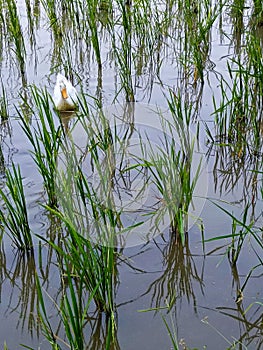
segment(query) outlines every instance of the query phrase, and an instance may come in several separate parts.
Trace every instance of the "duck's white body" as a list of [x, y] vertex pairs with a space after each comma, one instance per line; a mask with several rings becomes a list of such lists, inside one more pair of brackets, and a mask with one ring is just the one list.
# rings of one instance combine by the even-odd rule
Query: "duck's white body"
[[76, 90], [71, 83], [71, 82], [66, 79], [63, 75], [59, 73], [57, 76], [56, 84], [54, 90], [53, 99], [56, 109], [60, 111], [71, 111], [75, 109], [76, 109], [77, 96], [77, 92]]

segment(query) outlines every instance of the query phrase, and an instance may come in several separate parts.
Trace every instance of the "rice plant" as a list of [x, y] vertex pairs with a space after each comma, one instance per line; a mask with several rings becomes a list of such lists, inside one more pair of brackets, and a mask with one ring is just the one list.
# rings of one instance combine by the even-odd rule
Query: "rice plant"
[[98, 16], [97, 18], [98, 10], [98, 0], [94, 0], [96, 1], [87, 1], [87, 6], [86, 10], [88, 23], [89, 24], [89, 28], [91, 32], [91, 39], [96, 58], [99, 70], [100, 69], [102, 68], [101, 54], [100, 49], [100, 44], [98, 32]]
[[174, 52], [177, 57], [178, 55], [179, 73], [185, 79], [191, 79], [194, 88], [196, 88], [198, 81], [202, 84], [204, 84], [205, 71], [209, 69], [213, 64], [210, 59], [211, 43], [211, 35], [213, 26], [221, 12], [225, 3], [219, 2], [215, 3], [209, 0], [205, 0], [201, 2], [191, 1], [179, 1], [176, 7], [176, 17], [179, 18], [175, 28], [175, 33], [177, 40], [174, 46]]
[[168, 211], [170, 218], [172, 231], [177, 232], [183, 243], [185, 240], [185, 234], [187, 230], [186, 220], [189, 207], [192, 201], [195, 187], [201, 172], [202, 161], [201, 158], [195, 170], [192, 166], [194, 154], [195, 141], [190, 132], [189, 126], [191, 121], [191, 108], [184, 106], [182, 101], [180, 95], [176, 96], [171, 91], [168, 102], [169, 110], [172, 116], [172, 122], [163, 120], [163, 138], [162, 145], [157, 147], [157, 151], [150, 146], [150, 151], [147, 156], [149, 160], [144, 160], [146, 167], [150, 170], [152, 177], [152, 182], [157, 188], [163, 204], [163, 210]]
[[9, 236], [12, 241], [16, 247], [27, 252], [31, 252], [33, 245], [33, 240], [28, 218], [27, 207], [24, 191], [22, 178], [19, 165], [17, 168], [13, 163], [11, 170], [7, 169], [6, 172], [6, 177], [5, 188], [0, 188], [0, 198], [4, 206], [0, 210], [0, 218], [1, 224], [5, 226], [5, 231]]
[[[61, 145], [61, 153], [59, 159], [61, 165], [56, 175], [56, 191], [59, 204], [59, 210], [52, 210], [49, 205], [47, 209], [61, 220], [69, 236], [64, 242], [63, 249], [55, 245], [53, 246], [62, 258], [62, 271], [66, 262], [70, 261], [74, 275], [80, 275], [85, 288], [89, 293], [93, 293], [93, 299], [99, 311], [104, 312], [112, 318], [114, 307], [113, 302], [115, 285], [117, 276], [114, 246], [120, 224], [120, 213], [115, 209], [112, 197], [112, 179], [114, 175], [113, 136], [104, 116], [99, 112], [91, 123], [81, 117], [75, 122], [82, 125], [87, 142], [82, 150], [76, 145], [69, 134], [66, 142]], [[90, 180], [90, 176], [95, 171], [99, 178], [93, 184]], [[83, 100], [80, 104], [80, 113], [87, 108]], [[86, 166], [89, 158], [91, 168]]]
[[217, 185], [219, 176], [223, 179], [220, 185], [220, 193], [224, 190], [231, 191], [236, 187], [239, 182], [245, 180], [244, 193], [246, 198], [248, 193], [247, 188], [255, 188], [253, 185], [254, 178], [259, 169], [258, 156], [262, 151], [261, 124], [261, 118], [262, 102], [259, 97], [261, 94], [261, 76], [262, 58], [258, 51], [259, 45], [258, 39], [254, 35], [249, 35], [245, 52], [239, 54], [227, 64], [229, 76], [229, 80], [221, 79], [220, 84], [220, 92], [221, 98], [217, 105], [214, 98], [214, 115], [215, 131], [216, 135], [211, 137], [211, 132], [207, 129], [208, 136], [212, 142], [211, 146], [216, 153], [214, 171], [216, 182]]
[[[132, 36], [131, 11], [129, 7], [122, 2], [120, 2], [122, 18], [122, 31], [120, 34], [113, 32], [113, 43], [114, 53], [116, 58], [119, 65], [119, 70], [121, 81], [121, 88], [120, 90], [124, 89], [126, 97], [126, 102], [134, 102], [135, 100], [134, 94], [135, 94], [133, 85], [132, 70], [133, 65], [132, 62]], [[117, 45], [120, 41], [121, 46]], [[118, 91], [117, 95], [120, 93]]]
[[227, 250], [227, 255], [232, 268], [236, 268], [238, 259], [240, 255], [244, 250], [244, 245], [249, 243], [255, 255], [259, 262], [259, 264], [254, 266], [250, 268], [245, 280], [242, 286], [240, 286], [238, 293], [242, 294], [254, 270], [255, 270], [262, 266], [263, 261], [259, 253], [263, 250], [262, 234], [260, 229], [256, 228], [255, 222], [252, 221], [247, 223], [248, 217], [248, 213], [249, 205], [244, 209], [243, 218], [241, 219], [237, 218], [234, 214], [224, 207], [220, 205], [215, 202], [213, 202], [217, 208], [223, 211], [226, 215], [232, 219], [232, 231], [230, 234], [226, 234], [219, 236], [214, 237], [210, 239], [206, 240], [206, 242], [213, 241], [218, 241], [224, 239], [230, 239]]
[[8, 100], [5, 87], [4, 86], [3, 81], [2, 83], [2, 91], [1, 95], [2, 95], [0, 99], [0, 116], [1, 124], [8, 120], [9, 119], [9, 115]]
[[[62, 167], [57, 174], [57, 191], [59, 202], [59, 211], [48, 207], [46, 208], [60, 219], [68, 233], [68, 238], [64, 241], [63, 248], [57, 246], [50, 242], [62, 259], [61, 264], [61, 271], [65, 269], [64, 265], [69, 261], [75, 277], [80, 278], [86, 290], [90, 293], [98, 310], [105, 313], [110, 318], [114, 317], [114, 295], [117, 278], [115, 243], [119, 233], [120, 221], [120, 213], [115, 209], [112, 197], [112, 189], [111, 185], [114, 168], [112, 161], [112, 134], [108, 128], [101, 128], [100, 122], [105, 122], [103, 117], [99, 122], [96, 118], [97, 126], [86, 125], [86, 120], [83, 121], [87, 135], [88, 144], [80, 151], [70, 139], [61, 147], [65, 155], [65, 160], [61, 154]], [[89, 179], [89, 175], [82, 164], [91, 156], [91, 165], [95, 166], [98, 176], [98, 183], [92, 184]], [[101, 154], [108, 156], [106, 163], [101, 161]], [[98, 127], [95, 135], [93, 127]]]
[[26, 51], [23, 32], [21, 27], [20, 18], [18, 14], [17, 4], [15, 0], [7, 0], [6, 3], [7, 7], [6, 18], [5, 18], [7, 26], [7, 33], [8, 33], [10, 37], [9, 36], [10, 43], [14, 46], [13, 50], [16, 56], [22, 77], [23, 78], [25, 74], [25, 69]]
[[175, 350], [179, 350], [179, 345], [178, 343], [174, 325], [172, 321], [172, 327], [169, 325], [165, 317], [162, 314], [162, 318], [168, 333], [170, 339], [172, 344], [172, 349]]
[[[67, 238], [63, 240], [62, 246], [50, 241], [48, 242], [55, 250], [59, 258], [59, 268], [62, 276], [67, 277], [69, 291], [63, 297], [59, 310], [67, 337], [70, 343], [76, 346], [77, 342], [83, 345], [78, 345], [82, 350], [85, 338], [83, 330], [86, 323], [87, 313], [90, 312], [90, 304], [94, 306], [99, 313], [104, 313], [106, 317], [110, 322], [111, 326], [108, 331], [110, 339], [114, 342], [115, 324], [115, 293], [118, 280], [117, 261], [117, 254], [115, 248], [106, 246], [99, 246], [83, 236], [76, 228], [75, 224], [66, 215], [52, 209], [47, 208], [53, 213], [61, 219], [68, 234]], [[46, 332], [50, 335], [50, 340], [55, 341], [56, 337], [51, 330], [46, 319], [42, 320], [47, 326]], [[88, 296], [85, 297], [86, 292]], [[43, 308], [43, 301], [41, 307]]]
[[57, 160], [61, 143], [63, 138], [63, 130], [62, 125], [56, 126], [54, 119], [54, 115], [51, 108], [53, 104], [51, 99], [46, 90], [42, 91], [38, 90], [35, 86], [31, 90], [34, 103], [36, 107], [36, 111], [34, 113], [37, 119], [36, 122], [36, 127], [34, 127], [26, 120], [24, 115], [19, 111], [17, 110], [20, 120], [22, 128], [33, 149], [32, 153], [33, 159], [37, 166], [39, 171], [43, 178], [44, 187], [48, 196], [48, 204], [52, 207], [57, 207], [56, 187]]
[[[85, 278], [84, 274], [79, 275], [72, 270], [71, 262], [69, 261], [65, 267], [63, 278], [66, 283], [62, 292], [60, 303], [56, 303], [53, 301], [57, 309], [60, 325], [55, 329], [54, 324], [51, 325], [45, 300], [46, 299], [43, 293], [43, 288], [40, 284], [39, 278], [37, 276], [38, 304], [38, 313], [43, 333], [54, 350], [58, 350], [62, 349], [66, 346], [72, 349], [78, 349], [82, 350], [87, 349], [87, 346], [92, 346], [92, 349], [101, 349], [102, 343], [97, 341], [93, 342], [92, 337], [92, 329], [90, 338], [87, 337], [87, 332], [89, 335], [89, 329], [94, 327], [92, 320], [95, 315], [92, 311], [92, 299], [96, 291], [97, 287], [88, 295], [83, 278]], [[104, 335], [105, 339], [103, 343], [106, 349], [119, 348], [116, 342], [114, 333], [115, 325], [115, 321], [110, 317], [106, 316], [106, 325], [108, 325]], [[99, 320], [102, 318], [98, 315]]]
[[81, 279], [76, 281], [72, 276], [68, 266], [63, 278], [67, 281], [67, 288], [65, 288], [61, 297], [61, 301], [59, 305], [54, 302], [57, 308], [58, 314], [63, 326], [62, 331], [56, 330], [54, 326], [51, 326], [47, 312], [46, 302], [42, 291], [43, 287], [40, 285], [40, 281], [38, 277], [36, 277], [37, 283], [38, 301], [38, 315], [40, 320], [42, 331], [48, 341], [52, 347], [52, 349], [62, 349], [64, 345], [73, 349], [85, 350], [85, 339], [84, 332], [86, 321], [88, 317], [87, 311], [88, 312], [92, 298], [92, 295], [85, 301], [85, 291], [83, 287]]
[[[232, 267], [236, 265], [243, 246], [244, 242], [249, 231], [244, 228], [246, 227], [240, 227], [239, 231], [237, 231], [239, 225], [238, 224], [234, 218], [232, 220], [232, 239], [231, 244], [229, 247], [228, 254], [228, 258], [230, 263]], [[244, 211], [242, 222], [246, 226], [248, 211], [249, 207], [247, 205]], [[253, 222], [248, 226], [250, 230], [253, 226]]]
[[78, 274], [81, 273], [85, 287], [90, 293], [94, 293], [93, 296], [94, 301], [99, 311], [105, 312], [109, 317], [114, 317], [114, 299], [115, 287], [117, 280], [117, 275], [116, 260], [117, 256], [114, 247], [98, 246], [94, 245], [88, 240], [79, 235], [71, 226], [70, 230], [71, 238], [67, 243], [67, 251], [71, 254], [72, 258], [70, 260], [73, 267], [73, 271]]
[[60, 350], [61, 349], [59, 345], [57, 343], [57, 336], [53, 330], [53, 327], [52, 327], [48, 317], [44, 299], [42, 291], [42, 287], [39, 280], [38, 276], [36, 274], [36, 285], [38, 297], [37, 311], [43, 333], [46, 339], [52, 347], [52, 349], [56, 350]]
[[54, 35], [54, 39], [56, 43], [59, 42], [57, 41], [62, 42], [61, 37], [62, 39], [63, 33], [61, 22], [62, 14], [60, 13], [61, 9], [61, 3], [59, 0], [57, 4], [54, 0], [50, 0], [46, 1], [41, 1], [41, 3], [46, 13], [47, 17], [49, 20], [50, 26], [52, 30]]

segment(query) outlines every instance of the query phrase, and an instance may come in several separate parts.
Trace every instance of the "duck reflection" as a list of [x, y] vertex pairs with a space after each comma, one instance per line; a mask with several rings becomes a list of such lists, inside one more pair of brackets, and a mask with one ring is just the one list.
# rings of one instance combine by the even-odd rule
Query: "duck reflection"
[[65, 134], [68, 134], [70, 130], [71, 122], [72, 121], [74, 116], [76, 115], [75, 111], [63, 111], [59, 112], [59, 116], [64, 130]]

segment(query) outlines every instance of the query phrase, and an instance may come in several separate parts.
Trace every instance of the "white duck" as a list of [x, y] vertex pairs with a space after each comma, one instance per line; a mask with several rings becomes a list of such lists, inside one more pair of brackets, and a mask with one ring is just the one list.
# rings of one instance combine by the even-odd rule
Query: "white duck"
[[62, 74], [58, 73], [56, 83], [54, 90], [53, 99], [55, 106], [58, 111], [71, 111], [76, 109], [77, 96], [77, 92], [69, 80], [66, 79]]

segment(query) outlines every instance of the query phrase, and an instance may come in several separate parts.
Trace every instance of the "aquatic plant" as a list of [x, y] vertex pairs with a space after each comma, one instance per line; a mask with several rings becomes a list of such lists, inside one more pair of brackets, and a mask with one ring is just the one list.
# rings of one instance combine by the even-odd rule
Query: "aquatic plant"
[[59, 319], [60, 317], [63, 327], [63, 332], [66, 334], [60, 334], [59, 329], [56, 331], [53, 325], [51, 326], [47, 312], [45, 300], [42, 290], [43, 288], [38, 277], [36, 276], [38, 297], [38, 315], [40, 319], [42, 330], [46, 338], [52, 346], [52, 349], [61, 349], [60, 344], [65, 345], [73, 349], [85, 349], [85, 344], [84, 329], [88, 315], [87, 313], [89, 309], [92, 298], [92, 293], [86, 301], [85, 292], [81, 278], [77, 280], [73, 278], [69, 265], [62, 278], [67, 280], [66, 286], [62, 294], [61, 301], [59, 305], [54, 302], [57, 308]]
[[[107, 349], [111, 342], [115, 342], [115, 311], [114, 298], [117, 279], [117, 268], [116, 264], [117, 254], [114, 247], [100, 246], [92, 242], [77, 231], [75, 224], [71, 222], [71, 218], [54, 209], [47, 207], [50, 211], [60, 219], [67, 233], [67, 235], [59, 245], [52, 241], [44, 240], [56, 251], [58, 258], [58, 266], [62, 280], [66, 281], [60, 304], [58, 308], [59, 316], [64, 327], [64, 331], [69, 345], [73, 348], [85, 349], [86, 344], [84, 328], [87, 326], [88, 313], [94, 308], [94, 304], [98, 313], [104, 313], [109, 321], [110, 326], [107, 331]], [[61, 337], [55, 333], [49, 322], [47, 315], [41, 287], [38, 281], [38, 292], [40, 301], [39, 306], [39, 311], [44, 332], [45, 335], [51, 344], [58, 346], [61, 341]]]
[[48, 202], [51, 207], [57, 207], [56, 188], [57, 160], [60, 147], [63, 137], [63, 129], [61, 125], [56, 126], [54, 119], [54, 115], [52, 111], [52, 101], [46, 90], [42, 91], [33, 86], [31, 90], [36, 111], [33, 112], [36, 118], [36, 127], [32, 126], [22, 113], [18, 109], [17, 112], [21, 121], [21, 126], [33, 149], [32, 153], [33, 159], [37, 166], [39, 171], [43, 178], [44, 187], [48, 196]]
[[[96, 291], [96, 287], [88, 296], [83, 279], [84, 275], [81, 276], [76, 274], [72, 269], [71, 262], [68, 262], [66, 269], [61, 277], [64, 281], [64, 287], [62, 293], [61, 300], [58, 305], [55, 301], [52, 301], [57, 309], [59, 319], [61, 324], [55, 329], [54, 325], [51, 325], [47, 312], [47, 308], [45, 299], [43, 292], [43, 288], [40, 283], [40, 280], [37, 276], [38, 306], [38, 313], [43, 333], [53, 349], [59, 350], [66, 346], [72, 349], [78, 349], [82, 350], [86, 349], [88, 344], [90, 344], [90, 339], [85, 334], [89, 327], [93, 328], [91, 319], [92, 320], [95, 314], [91, 310], [92, 308], [92, 299]], [[105, 349], [111, 349], [114, 344], [118, 350], [118, 344], [116, 343], [114, 334], [115, 324], [114, 320], [110, 317], [106, 316], [107, 322], [107, 327], [105, 337]], [[101, 343], [97, 344], [96, 340], [93, 344], [94, 349], [101, 349]], [[91, 312], [93, 316], [89, 317]]]
[[25, 69], [26, 51], [23, 32], [21, 27], [20, 18], [18, 13], [17, 4], [15, 0], [6, 0], [7, 10], [5, 16], [5, 20], [7, 28], [7, 32], [11, 45], [14, 45], [14, 51], [20, 70], [22, 76], [22, 80], [25, 73]]
[[29, 223], [28, 217], [26, 200], [24, 191], [22, 178], [19, 165], [18, 167], [13, 164], [11, 170], [7, 169], [5, 173], [6, 179], [4, 187], [0, 189], [0, 198], [3, 203], [3, 206], [0, 210], [0, 220], [1, 224], [5, 226], [5, 231], [9, 236], [16, 247], [27, 252], [32, 250], [33, 244], [32, 234]]
[[[0, 67], [3, 79], [0, 107], [1, 119], [9, 122], [14, 131], [9, 143], [0, 129], [1, 142], [0, 157], [1, 169], [9, 166], [11, 157], [16, 157], [15, 148], [21, 146], [11, 102], [15, 101], [17, 114], [32, 151], [32, 156], [42, 177], [48, 205], [45, 214], [54, 216], [59, 224], [59, 230], [51, 228], [52, 233], [39, 248], [39, 253], [48, 247], [47, 258], [38, 257], [42, 276], [38, 277], [39, 317], [44, 335], [53, 349], [68, 347], [74, 349], [119, 347], [114, 343], [117, 328], [116, 321], [115, 293], [118, 282], [118, 250], [114, 247], [120, 244], [124, 233], [141, 224], [138, 219], [132, 226], [126, 226], [124, 209], [115, 204], [123, 193], [131, 198], [133, 181], [138, 174], [143, 179], [140, 191], [153, 189], [158, 208], [150, 203], [150, 213], [142, 210], [144, 217], [151, 215], [155, 228], [168, 211], [171, 228], [163, 260], [166, 264], [157, 283], [152, 285], [154, 294], [162, 297], [164, 282], [168, 291], [165, 297], [176, 305], [177, 300], [172, 293], [176, 281], [181, 282], [181, 293], [185, 292], [188, 299], [195, 296], [190, 281], [192, 277], [202, 284], [187, 248], [187, 220], [202, 167], [202, 160], [193, 168], [200, 123], [205, 119], [205, 136], [209, 141], [207, 156], [213, 169], [215, 195], [222, 197], [242, 187], [241, 214], [235, 215], [220, 203], [216, 210], [223, 210], [230, 220], [231, 230], [213, 238], [214, 244], [227, 240], [226, 253], [234, 276], [248, 243], [257, 261], [236, 284], [237, 300], [235, 313], [231, 318], [245, 329], [243, 334], [234, 341], [227, 335], [227, 347], [251, 346], [251, 337], [246, 337], [252, 328], [256, 328], [255, 338], [262, 335], [261, 310], [253, 315], [253, 321], [245, 318], [247, 308], [242, 308], [242, 295], [256, 273], [262, 269], [262, 231], [256, 220], [258, 214], [255, 207], [260, 205], [262, 191], [260, 174], [262, 163], [262, 100], [263, 72], [261, 27], [263, 22], [262, 1], [211, 1], [172, 0], [168, 1], [78, 0], [72, 1], [56, 0], [24, 1], [9, 0], [0, 3], [1, 24], [0, 29]], [[101, 111], [102, 106], [112, 101], [157, 101], [163, 104], [162, 92], [169, 91], [166, 101], [173, 120], [164, 121], [157, 148], [149, 140], [147, 149], [141, 137], [142, 156], [133, 155], [130, 163], [125, 159], [132, 134], [140, 133], [132, 117], [120, 134], [117, 126], [109, 124]], [[22, 94], [27, 95], [25, 67], [29, 70], [28, 78], [44, 84], [54, 72], [61, 71], [78, 82], [85, 95], [79, 97], [78, 117], [65, 124], [65, 135], [58, 115], [52, 109], [52, 102], [46, 90], [28, 89], [33, 98], [33, 105], [24, 97], [21, 102], [27, 109], [18, 108], [17, 97], [21, 92], [21, 85], [12, 72], [16, 62], [22, 78]], [[53, 327], [56, 321], [49, 319], [49, 308], [45, 302], [44, 283], [49, 280], [50, 266], [58, 271], [61, 279], [62, 291], [52, 303], [56, 308], [61, 331]], [[7, 213], [12, 211], [14, 226], [17, 231], [19, 218], [4, 176], [1, 171], [3, 197], [1, 228], [5, 228], [4, 220], [10, 223]], [[82, 123], [87, 141], [83, 149], [73, 148], [72, 137], [77, 123]], [[165, 318], [164, 323], [175, 350], [180, 346], [187, 348], [186, 343], [178, 344], [174, 325], [170, 326]], [[24, 238], [9, 234], [15, 246], [25, 246]], [[105, 333], [102, 343], [94, 329], [99, 329]], [[21, 216], [26, 214], [26, 205], [19, 204]], [[16, 275], [26, 268], [22, 259]], [[231, 310], [220, 308], [222, 315], [229, 316]], [[190, 132], [190, 127], [196, 127], [195, 139]], [[17, 176], [23, 191], [21, 176], [16, 167]], [[262, 307], [262, 303], [250, 303], [250, 309], [256, 305]], [[28, 315], [20, 313], [22, 324]], [[12, 184], [17, 181], [11, 168]], [[35, 50], [33, 58], [28, 51], [28, 47]], [[20, 301], [26, 303], [25, 296], [21, 293]], [[22, 288], [28, 293], [30, 283]], [[106, 319], [104, 329], [100, 318]], [[89, 315], [95, 308], [96, 314]], [[88, 322], [91, 328], [86, 332]]]
[[179, 350], [179, 345], [177, 339], [175, 328], [175, 326], [172, 320], [171, 321], [172, 325], [170, 326], [167, 321], [165, 317], [162, 314], [162, 319], [168, 332], [168, 334], [172, 344], [172, 349], [175, 350]]
[[9, 116], [8, 100], [5, 87], [4, 86], [3, 81], [2, 83], [2, 88], [1, 95], [2, 95], [0, 99], [0, 117], [1, 123], [2, 123], [8, 120]]
[[[245, 244], [249, 239], [251, 248], [258, 260], [260, 264], [250, 267], [246, 278], [242, 286], [241, 285], [237, 293], [243, 293], [245, 287], [254, 270], [261, 266], [262, 266], [263, 261], [258, 252], [258, 251], [262, 251], [263, 247], [262, 237], [261, 236], [262, 234], [260, 229], [256, 228], [256, 224], [253, 220], [247, 223], [248, 217], [248, 211], [251, 206], [247, 206], [244, 210], [242, 219], [237, 218], [231, 211], [219, 204], [213, 201], [214, 205], [225, 213], [229, 217], [232, 219], [232, 230], [231, 234], [226, 234], [214, 237], [210, 239], [205, 240], [205, 242], [218, 241], [224, 239], [230, 239], [226, 253], [232, 268], [236, 268], [238, 259], [241, 253], [244, 249]], [[255, 242], [256, 246], [253, 245]]]
[[98, 32], [98, 0], [94, 0], [96, 1], [87, 1], [86, 5], [87, 5], [86, 11], [87, 15], [88, 25], [89, 23], [89, 28], [91, 32], [91, 40], [95, 54], [97, 62], [99, 69], [103, 68], [102, 67], [101, 55], [100, 48], [100, 42]]
[[152, 177], [152, 181], [158, 189], [163, 205], [163, 210], [168, 210], [170, 218], [172, 231], [177, 232], [182, 241], [185, 242], [185, 235], [187, 231], [187, 220], [188, 210], [193, 198], [195, 187], [201, 171], [202, 158], [195, 169], [193, 169], [193, 161], [195, 142], [189, 128], [191, 120], [192, 111], [191, 106], [185, 106], [181, 98], [181, 95], [170, 92], [170, 97], [167, 101], [172, 118], [172, 121], [163, 120], [163, 138], [162, 145], [155, 150], [150, 147], [149, 157], [149, 161], [145, 160], [145, 164], [151, 172]]
[[[59, 178], [60, 187], [57, 189], [62, 195], [59, 196], [60, 210], [57, 211], [47, 207], [52, 213], [59, 217], [64, 224], [69, 236], [64, 243], [63, 249], [57, 246], [54, 247], [62, 257], [62, 265], [69, 260], [76, 274], [81, 274], [86, 289], [91, 293], [96, 290], [93, 296], [94, 302], [99, 310], [111, 315], [114, 309], [113, 303], [114, 291], [117, 276], [116, 265], [116, 255], [114, 246], [119, 233], [120, 218], [118, 212], [114, 210], [113, 204], [110, 193], [112, 189], [108, 188], [103, 201], [97, 189], [93, 188], [89, 182], [85, 173], [76, 165]], [[107, 179], [104, 184], [100, 184], [103, 188], [109, 184]], [[102, 178], [106, 177], [104, 172]]]
[[[121, 80], [121, 89], [124, 89], [126, 98], [126, 102], [135, 102], [132, 74], [132, 40], [131, 9], [122, 2], [120, 2], [122, 18], [122, 28], [123, 30], [121, 34], [115, 34], [113, 38], [114, 49], [114, 53], [116, 58], [119, 65], [119, 69]], [[118, 45], [119, 41], [121, 44], [121, 46]], [[119, 92], [118, 92], [116, 97], [118, 96]]]

